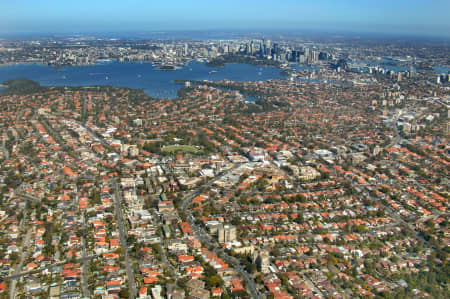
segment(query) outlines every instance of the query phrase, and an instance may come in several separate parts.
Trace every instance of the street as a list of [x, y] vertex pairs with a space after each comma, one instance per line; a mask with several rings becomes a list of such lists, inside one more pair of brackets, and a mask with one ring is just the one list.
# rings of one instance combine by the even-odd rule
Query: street
[[[25, 258], [27, 254], [27, 251], [29, 243], [31, 238], [32, 232], [31, 230], [28, 230], [25, 236], [20, 252], [21, 252], [20, 259], [19, 263], [16, 266], [14, 273], [14, 275], [18, 275], [22, 269]], [[17, 277], [17, 278], [13, 278], [11, 282], [10, 291], [9, 295], [10, 299], [14, 299], [16, 290], [17, 281], [18, 276]], [[21, 221], [25, 221], [25, 217], [24, 219]]]
[[[254, 280], [240, 264], [238, 259], [230, 256], [223, 251], [222, 247], [216, 246], [215, 241], [204, 229], [195, 223], [195, 219], [192, 214], [190, 209], [187, 209], [192, 199], [199, 195], [202, 192], [198, 191], [192, 191], [182, 199], [182, 210], [186, 211], [188, 221], [190, 224], [194, 232], [196, 237], [201, 241], [208, 247], [212, 247], [214, 253], [225, 261], [241, 275], [247, 283], [246, 287], [250, 292], [252, 298], [261, 298], [261, 294], [257, 289], [256, 284]], [[214, 183], [216, 181], [227, 175], [240, 166], [240, 164], [237, 164], [230, 169], [222, 173], [201, 187], [203, 188], [207, 188], [211, 187]]]
[[131, 262], [129, 258], [128, 251], [128, 247], [123, 222], [122, 210], [121, 205], [121, 192], [118, 185], [116, 181], [113, 182], [115, 193], [114, 200], [117, 223], [119, 230], [119, 235], [120, 243], [121, 247], [125, 250], [125, 259], [126, 269], [128, 280], [129, 290], [130, 294], [129, 298], [132, 299], [136, 298], [136, 294], [137, 294], [135, 281], [134, 276], [133, 264]]

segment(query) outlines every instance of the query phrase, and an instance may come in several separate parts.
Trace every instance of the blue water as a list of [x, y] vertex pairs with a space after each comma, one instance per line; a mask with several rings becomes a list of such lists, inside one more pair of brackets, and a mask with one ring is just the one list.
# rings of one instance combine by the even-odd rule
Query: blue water
[[[369, 61], [359, 60], [360, 63], [365, 64], [369, 66], [379, 66], [385, 69], [386, 70], [391, 70], [397, 72], [409, 71], [410, 67], [405, 66], [389, 65], [384, 63], [395, 62], [397, 62], [397, 60], [384, 57], [381, 61]], [[437, 66], [433, 66], [433, 71], [437, 74], [445, 74], [450, 73], [450, 67], [446, 66], [435, 65]], [[368, 67], [363, 67], [360, 69], [364, 72], [368, 72]], [[424, 71], [420, 69], [415, 68], [415, 71], [419, 73]]]
[[450, 73], [450, 67], [440, 66], [434, 66], [433, 68], [436, 73], [439, 74], [446, 74]]
[[[378, 66], [381, 67], [387, 71], [402, 72], [411, 70], [410, 69], [410, 67], [401, 66], [395, 65], [390, 65], [382, 63], [375, 61], [365, 61], [361, 60], [361, 62], [365, 63], [369, 66], [376, 67], [374, 66]], [[391, 59], [384, 58], [383, 57], [382, 62], [395, 62], [395, 60]], [[364, 72], [368, 72], [369, 71], [368, 67], [364, 67], [363, 70]], [[421, 71], [416, 69], [417, 73], [418, 72]]]
[[216, 81], [220, 80], [247, 81], [265, 81], [271, 79], [283, 78], [280, 67], [265, 67], [242, 64], [229, 64], [222, 68], [213, 68], [199, 62], [192, 62], [178, 70], [168, 71], [158, 70], [149, 63], [125, 63], [113, 61], [87, 66], [75, 66], [63, 67], [56, 71], [54, 67], [50, 67], [42, 64], [25, 64], [0, 66], [0, 82], [15, 78], [27, 78], [38, 82], [42, 85], [51, 86], [80, 86], [109, 85], [139, 89], [143, 89], [147, 94], [153, 97], [170, 99], [176, 98], [177, 92], [182, 86], [175, 84], [173, 80], [209, 80]]

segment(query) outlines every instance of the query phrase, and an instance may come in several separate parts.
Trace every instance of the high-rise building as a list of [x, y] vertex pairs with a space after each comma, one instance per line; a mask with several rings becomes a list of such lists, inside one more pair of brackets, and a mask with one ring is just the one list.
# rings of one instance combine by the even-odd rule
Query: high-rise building
[[224, 226], [218, 229], [218, 240], [220, 243], [224, 243], [231, 242], [236, 240], [236, 227], [232, 225], [224, 225]]
[[275, 55], [279, 55], [279, 47], [278, 43], [274, 43], [273, 48], [273, 54]]
[[307, 60], [309, 58], [310, 50], [309, 48], [305, 48], [304, 50], [304, 54]]
[[267, 40], [265, 44], [265, 50], [264, 54], [266, 55], [270, 55], [271, 49], [271, 41], [269, 40]]
[[415, 69], [413, 65], [414, 64], [411, 64], [410, 69], [410, 78], [414, 78], [415, 76]]
[[315, 50], [314, 49], [311, 53], [311, 61], [314, 62], [318, 61], [319, 56], [319, 52]]

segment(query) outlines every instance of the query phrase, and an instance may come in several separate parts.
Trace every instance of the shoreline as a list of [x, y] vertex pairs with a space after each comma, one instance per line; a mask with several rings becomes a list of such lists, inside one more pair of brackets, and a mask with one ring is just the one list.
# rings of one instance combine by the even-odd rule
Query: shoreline
[[[35, 65], [53, 68], [57, 71], [62, 71], [62, 68], [69, 67], [78, 67], [97, 66], [102, 65], [102, 62], [130, 63], [148, 63], [152, 65], [157, 65], [156, 69], [160, 71], [172, 71], [179, 70], [188, 65], [192, 62], [199, 62], [196, 60], [191, 60], [181, 66], [179, 65], [173, 66], [173, 68], [166, 68], [158, 62], [142, 61], [119, 61], [115, 59], [109, 60], [99, 60], [94, 63], [84, 64], [58, 65], [50, 65], [46, 63], [41, 61], [31, 62], [20, 62], [0, 63], [0, 67], [4, 67], [25, 65]], [[285, 71], [293, 70], [290, 68], [283, 68], [279, 66], [260, 64], [239, 63], [235, 62], [228, 62], [223, 65], [219, 66], [212, 66], [207, 61], [202, 63], [206, 66], [212, 69], [217, 68], [224, 68], [228, 64], [241, 64], [272, 68], [279, 68]], [[450, 69], [450, 65], [435, 65], [429, 70], [420, 69], [416, 71], [420, 71], [427, 72], [437, 74], [443, 74], [442, 71], [435, 70], [436, 68], [443, 69]], [[298, 65], [303, 65], [301, 64], [295, 64]]]

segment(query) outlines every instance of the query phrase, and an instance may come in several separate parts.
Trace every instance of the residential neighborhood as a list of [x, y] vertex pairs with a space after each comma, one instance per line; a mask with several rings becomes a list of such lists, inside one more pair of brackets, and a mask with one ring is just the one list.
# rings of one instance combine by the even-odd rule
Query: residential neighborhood
[[0, 159], [0, 298], [156, 298], [443, 298], [449, 297], [449, 139], [449, 86], [426, 73], [416, 74], [412, 71], [394, 73], [375, 70], [368, 72], [348, 72], [330, 68], [289, 70], [289, 77], [264, 81], [202, 80], [182, 80], [177, 99], [156, 99], [137, 89], [108, 86], [74, 87], [51, 87], [20, 79], [7, 83], [21, 88], [14, 90], [6, 89], [0, 95], [1, 142]]

